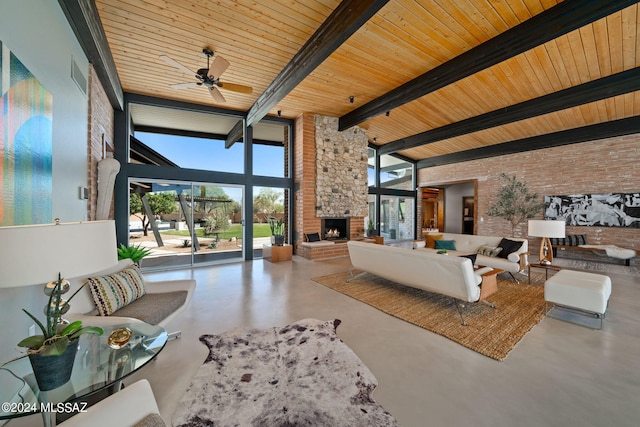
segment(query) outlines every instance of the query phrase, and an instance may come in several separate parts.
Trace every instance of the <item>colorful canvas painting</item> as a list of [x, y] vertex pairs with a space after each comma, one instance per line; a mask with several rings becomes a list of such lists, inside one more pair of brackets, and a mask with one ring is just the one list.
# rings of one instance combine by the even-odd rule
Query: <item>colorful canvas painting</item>
[[52, 222], [52, 119], [53, 97], [47, 90], [10, 50], [5, 44], [0, 41], [0, 211], [0, 226], [45, 223]]

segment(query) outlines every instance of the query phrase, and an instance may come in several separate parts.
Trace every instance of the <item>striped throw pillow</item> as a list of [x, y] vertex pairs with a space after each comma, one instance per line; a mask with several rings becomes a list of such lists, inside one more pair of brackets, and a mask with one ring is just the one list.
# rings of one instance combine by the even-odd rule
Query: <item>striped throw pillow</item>
[[502, 247], [496, 247], [488, 246], [482, 245], [484, 246], [479, 247], [477, 251], [477, 254], [483, 255], [491, 257], [495, 257], [502, 251]]
[[139, 298], [145, 294], [144, 281], [140, 269], [136, 264], [119, 272], [113, 274], [97, 277], [88, 278], [87, 282], [99, 315], [104, 316], [110, 315], [114, 312]]

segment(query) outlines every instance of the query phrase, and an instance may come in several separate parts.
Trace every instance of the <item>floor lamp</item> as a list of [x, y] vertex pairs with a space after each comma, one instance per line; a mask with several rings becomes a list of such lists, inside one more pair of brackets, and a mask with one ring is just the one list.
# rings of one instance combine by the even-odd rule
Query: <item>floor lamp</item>
[[542, 238], [540, 249], [539, 262], [544, 265], [551, 265], [553, 260], [553, 251], [550, 238], [565, 238], [565, 220], [528, 220], [528, 236]]

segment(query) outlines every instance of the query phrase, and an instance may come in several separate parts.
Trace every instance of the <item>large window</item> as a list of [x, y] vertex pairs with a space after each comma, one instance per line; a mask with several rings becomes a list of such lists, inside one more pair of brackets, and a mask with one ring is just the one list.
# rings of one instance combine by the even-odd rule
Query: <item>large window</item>
[[[146, 266], [153, 262], [157, 266], [186, 265], [229, 258], [252, 259], [262, 256], [260, 243], [268, 237], [264, 222], [253, 227], [254, 203], [260, 203], [264, 195], [263, 188], [275, 189], [277, 208], [269, 213], [287, 218], [293, 184], [290, 174], [291, 162], [289, 158], [292, 120], [277, 118], [266, 118], [248, 128], [239, 112], [212, 107], [164, 100], [132, 94], [125, 94], [125, 114], [115, 114], [115, 156], [123, 166], [116, 182], [114, 209], [118, 241], [127, 244], [144, 243], [154, 254], [142, 263]], [[159, 211], [155, 205], [160, 198], [169, 205]]]
[[412, 190], [413, 182], [413, 164], [390, 155], [384, 155], [380, 157], [380, 186], [383, 188], [390, 188], [408, 190]]
[[236, 173], [244, 173], [244, 148], [242, 142], [237, 142], [229, 148], [225, 148], [225, 140], [195, 137], [191, 137], [158, 133], [136, 132], [134, 135], [137, 141], [132, 144], [132, 149], [136, 149], [133, 145], [141, 143], [164, 158], [165, 162], [158, 162], [183, 168]]
[[[416, 233], [415, 215], [416, 211], [415, 203], [416, 195], [414, 177], [415, 166], [413, 162], [395, 155], [383, 155], [376, 159], [376, 151], [369, 147], [369, 184], [368, 215], [365, 219], [365, 225], [371, 219], [380, 235], [385, 238], [385, 242], [390, 241], [412, 240]], [[379, 171], [375, 174], [375, 164], [379, 164]], [[376, 186], [376, 177], [379, 181], [379, 186]]]

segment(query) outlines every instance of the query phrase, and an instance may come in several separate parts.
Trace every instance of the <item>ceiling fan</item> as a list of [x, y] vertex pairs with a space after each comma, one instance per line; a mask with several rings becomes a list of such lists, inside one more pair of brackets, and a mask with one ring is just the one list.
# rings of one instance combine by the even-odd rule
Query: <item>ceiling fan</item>
[[[220, 56], [216, 56], [211, 63], [211, 59], [215, 54], [210, 48], [204, 48], [202, 51], [207, 58], [207, 67], [198, 69], [195, 73], [196, 82], [174, 84], [169, 86], [176, 89], [183, 89], [201, 86], [206, 86], [215, 102], [222, 103], [227, 102], [219, 89], [227, 90], [240, 93], [248, 94], [252, 93], [252, 87], [226, 82], [220, 81], [220, 77], [229, 66], [229, 62]], [[159, 57], [168, 64], [189, 75], [194, 75], [193, 71], [164, 54]]]

